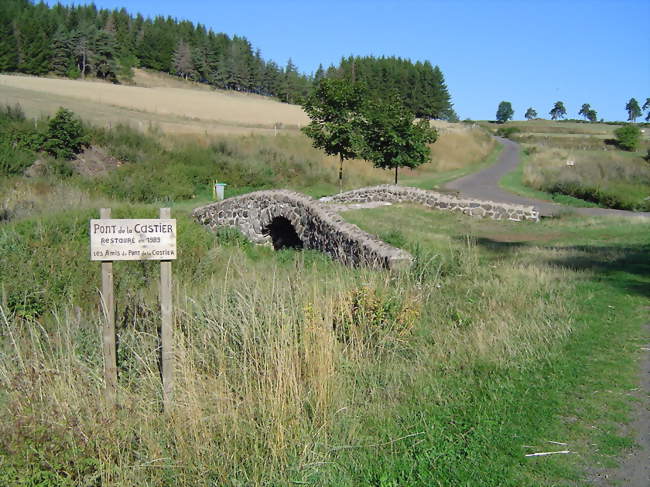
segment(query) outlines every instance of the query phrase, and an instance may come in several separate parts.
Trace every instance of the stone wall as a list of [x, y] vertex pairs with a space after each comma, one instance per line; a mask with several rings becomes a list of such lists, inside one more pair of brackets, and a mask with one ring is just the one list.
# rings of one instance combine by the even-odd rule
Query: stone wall
[[322, 198], [321, 201], [325, 203], [352, 204], [358, 204], [372, 202], [392, 202], [397, 203], [410, 202], [437, 209], [461, 212], [468, 215], [489, 218], [497, 220], [505, 219], [516, 221], [522, 221], [526, 220], [539, 221], [539, 212], [532, 206], [509, 204], [460, 198], [456, 196], [416, 188], [391, 185], [380, 185], [382, 186], [367, 187], [343, 193], [330, 197]]
[[409, 266], [413, 260], [410, 254], [400, 249], [390, 246], [376, 237], [361, 230], [355, 225], [346, 222], [338, 215], [322, 204], [305, 195], [287, 190], [270, 190], [251, 193], [201, 207], [193, 210], [193, 217], [199, 222], [216, 231], [219, 226], [237, 227], [251, 242], [273, 244], [276, 249], [286, 246], [300, 246], [306, 248], [319, 250], [348, 265], [368, 265], [373, 267], [400, 268]]

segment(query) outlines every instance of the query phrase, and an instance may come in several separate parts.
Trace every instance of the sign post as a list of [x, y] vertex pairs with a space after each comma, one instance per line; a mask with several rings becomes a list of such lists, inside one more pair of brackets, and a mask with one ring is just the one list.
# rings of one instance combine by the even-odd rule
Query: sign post
[[176, 220], [171, 218], [170, 208], [160, 208], [160, 219], [110, 219], [111, 212], [110, 208], [101, 208], [100, 213], [101, 218], [90, 220], [90, 247], [91, 261], [102, 261], [102, 305], [106, 317], [103, 329], [104, 376], [106, 387], [106, 401], [113, 408], [117, 402], [117, 377], [115, 327], [115, 311], [112, 262], [116, 260], [161, 260], [160, 300], [162, 325], [161, 330], [161, 361], [164, 405], [166, 412], [170, 408], [173, 395], [173, 318], [171, 261], [176, 259]]
[[[162, 369], [163, 397], [164, 407], [167, 412], [170, 408], [173, 397], [173, 384], [174, 380], [173, 359], [173, 314], [172, 291], [172, 277], [171, 260], [162, 260], [160, 271], [160, 300], [162, 327], [161, 325]], [[171, 213], [170, 208], [160, 208], [160, 219], [167, 219], [171, 217]]]
[[[102, 273], [102, 307], [105, 317], [102, 334], [103, 340], [104, 373], [105, 383], [105, 400], [108, 406], [112, 408], [116, 407], [117, 393], [117, 375], [116, 352], [115, 317], [114, 287], [113, 282], [113, 264], [112, 260], [108, 260], [101, 263]], [[111, 208], [100, 208], [100, 215], [102, 219], [110, 219], [111, 213]]]

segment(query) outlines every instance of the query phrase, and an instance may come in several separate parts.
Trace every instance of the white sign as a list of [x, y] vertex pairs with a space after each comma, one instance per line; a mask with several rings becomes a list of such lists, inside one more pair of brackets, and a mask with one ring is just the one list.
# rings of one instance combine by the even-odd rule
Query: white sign
[[177, 256], [176, 249], [176, 219], [91, 219], [90, 224], [90, 237], [91, 261], [144, 260], [175, 260]]

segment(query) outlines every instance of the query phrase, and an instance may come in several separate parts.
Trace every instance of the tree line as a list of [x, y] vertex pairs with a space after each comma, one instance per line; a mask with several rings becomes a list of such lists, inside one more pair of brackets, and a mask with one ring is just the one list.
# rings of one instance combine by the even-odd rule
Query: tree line
[[36, 4], [29, 0], [1, 0], [0, 5], [0, 72], [18, 72], [40, 76], [50, 74], [76, 79], [90, 76], [115, 82], [131, 76], [133, 67], [149, 68], [220, 88], [272, 96], [289, 103], [302, 103], [323, 78], [333, 78], [364, 82], [373, 95], [387, 97], [397, 93], [406, 107], [419, 117], [456, 120], [451, 100], [441, 69], [427, 61], [414, 63], [406, 59], [391, 57], [351, 57], [341, 59], [338, 67], [330, 66], [326, 71], [322, 66], [312, 75], [301, 74], [290, 58], [284, 67], [263, 58], [259, 49], [255, 49], [245, 37], [214, 32], [203, 25], [167, 17], [144, 18], [141, 14], [132, 15], [125, 9], [98, 9], [94, 4], [74, 6]]
[[[647, 98], [642, 107], [635, 98], [631, 98], [625, 105], [625, 109], [628, 114], [628, 121], [633, 123], [647, 111], [645, 121], [650, 123], [650, 98]], [[501, 101], [497, 109], [496, 118], [497, 122], [502, 123], [512, 119], [514, 111], [510, 102], [506, 101]], [[553, 106], [549, 112], [552, 120], [565, 119], [568, 111], [562, 101], [557, 101]], [[591, 107], [589, 103], [584, 103], [577, 114], [590, 122], [597, 122], [597, 111]], [[524, 117], [529, 120], [538, 118], [538, 113], [534, 108], [530, 107], [526, 110]]]
[[387, 99], [395, 94], [399, 95], [404, 106], [419, 118], [438, 119], [457, 121], [458, 117], [453, 109], [450, 95], [442, 72], [438, 66], [434, 66], [428, 61], [414, 63], [410, 60], [397, 57], [378, 57], [369, 56], [363, 57], [351, 56], [341, 60], [338, 68], [331, 67], [325, 73], [321, 65], [314, 76], [317, 83], [322, 77], [341, 79], [351, 82], [359, 82], [365, 84], [371, 97]]
[[0, 4], [0, 72], [19, 72], [41, 76], [49, 73], [72, 78], [83, 78], [91, 76], [116, 82], [119, 77], [128, 77], [133, 67], [141, 67], [161, 71], [220, 88], [275, 96], [286, 102], [296, 102], [305, 97], [311, 86], [311, 77], [300, 74], [290, 59], [283, 68], [273, 61], [266, 61], [245, 37], [216, 33], [202, 25], [167, 17], [144, 18], [141, 14], [132, 15], [123, 8], [118, 10], [98, 9], [95, 5], [67, 6], [57, 5], [50, 7], [43, 3], [35, 4], [28, 0], [3, 0]]

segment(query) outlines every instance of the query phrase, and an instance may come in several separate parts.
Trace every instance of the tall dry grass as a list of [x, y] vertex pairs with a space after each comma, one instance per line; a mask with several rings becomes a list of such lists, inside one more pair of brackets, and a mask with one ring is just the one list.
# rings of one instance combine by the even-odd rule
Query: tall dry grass
[[[330, 266], [310, 268], [298, 253], [291, 268], [267, 262], [252, 263], [239, 251], [232, 252], [226, 274], [198, 283], [181, 282], [176, 289], [176, 384], [174, 409], [166, 415], [161, 412], [157, 330], [159, 315], [154, 304], [142, 304], [138, 317], [119, 328], [120, 408], [114, 413], [105, 409], [102, 402], [101, 315], [86, 314], [64, 304], [53, 312], [50, 321], [23, 320], [1, 308], [0, 319], [0, 449], [5, 453], [6, 478], [36, 478], [47, 473], [64, 485], [236, 485], [263, 485], [302, 482], [316, 474], [322, 486], [336, 476], [336, 453], [364, 442], [366, 417], [390, 414], [419, 374], [435, 379], [435, 374], [486, 364], [515, 367], [547, 355], [555, 342], [571, 329], [566, 310], [555, 299], [563, 290], [566, 275], [550, 268], [517, 263], [495, 268], [482, 264], [472, 244], [459, 247], [445, 263], [431, 255], [428, 271], [396, 275]], [[436, 383], [441, 397], [450, 393]]]
[[601, 202], [611, 206], [623, 209], [642, 208], [650, 194], [650, 165], [640, 155], [622, 152], [604, 151], [584, 151], [576, 150], [570, 151], [556, 148], [550, 149], [535, 146], [526, 150], [531, 154], [523, 171], [523, 182], [534, 188], [551, 192], [576, 192], [572, 196], [581, 197], [580, 190], [587, 199], [593, 197], [592, 201]]

